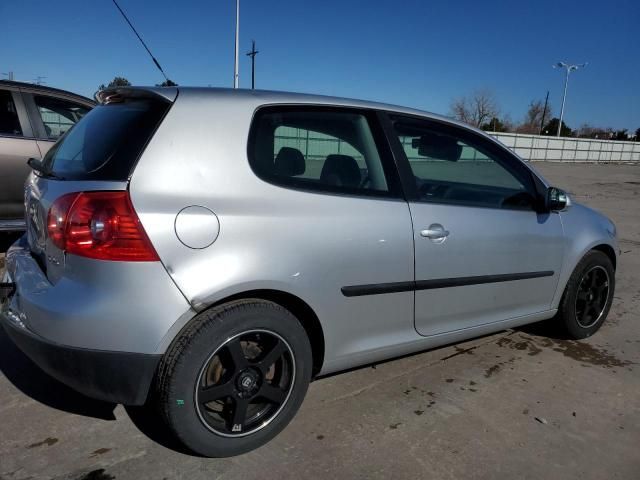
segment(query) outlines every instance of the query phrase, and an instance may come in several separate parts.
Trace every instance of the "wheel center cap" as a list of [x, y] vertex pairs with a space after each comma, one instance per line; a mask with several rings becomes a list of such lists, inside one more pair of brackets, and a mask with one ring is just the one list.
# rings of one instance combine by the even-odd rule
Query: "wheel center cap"
[[239, 391], [244, 392], [249, 392], [253, 391], [256, 387], [259, 381], [259, 377], [257, 373], [252, 370], [246, 370], [241, 372], [238, 376], [236, 381], [236, 385]]

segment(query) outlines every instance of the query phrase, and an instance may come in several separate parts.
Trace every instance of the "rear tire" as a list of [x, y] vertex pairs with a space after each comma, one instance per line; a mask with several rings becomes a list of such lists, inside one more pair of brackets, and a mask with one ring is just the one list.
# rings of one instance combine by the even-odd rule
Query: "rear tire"
[[198, 315], [173, 343], [161, 362], [156, 381], [156, 403], [169, 429], [185, 446], [194, 452], [207, 457], [226, 457], [241, 454], [261, 446], [277, 435], [291, 420], [301, 405], [310, 382], [312, 367], [311, 347], [306, 332], [297, 319], [287, 310], [272, 302], [256, 299], [236, 301], [210, 309]]
[[582, 339], [591, 336], [599, 329], [606, 319], [612, 303], [615, 287], [615, 272], [611, 261], [607, 255], [597, 250], [592, 250], [586, 254], [576, 267], [569, 280], [562, 297], [556, 318], [562, 327], [564, 332], [572, 339]]

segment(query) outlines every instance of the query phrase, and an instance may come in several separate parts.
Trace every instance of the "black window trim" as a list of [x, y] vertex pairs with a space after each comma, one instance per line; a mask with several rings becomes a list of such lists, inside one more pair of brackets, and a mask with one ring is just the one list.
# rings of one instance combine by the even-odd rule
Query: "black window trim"
[[[381, 121], [378, 109], [325, 104], [295, 103], [274, 103], [258, 106], [252, 116], [247, 143], [247, 156], [249, 165], [252, 171], [257, 178], [269, 184], [282, 188], [310, 193], [383, 200], [396, 200], [407, 201], [402, 181], [399, 175], [396, 162]], [[315, 112], [354, 113], [363, 115], [367, 121], [373, 137], [382, 165], [388, 188], [388, 191], [369, 190], [358, 188], [336, 187], [328, 185], [318, 184], [317, 185], [302, 181], [298, 182], [294, 179], [277, 179], [265, 176], [257, 172], [253, 165], [253, 147], [257, 132], [257, 120], [261, 114], [274, 112]]]
[[35, 136], [33, 134], [32, 127], [25, 103], [20, 91], [15, 89], [8, 88], [4, 88], [0, 84], [0, 90], [7, 92], [10, 94], [15, 106], [18, 119], [22, 133], [21, 135], [15, 135], [4, 133], [0, 133], [0, 137], [5, 138], [23, 140], [35, 140]]
[[[540, 213], [544, 212], [543, 201], [543, 193], [544, 185], [530, 169], [506, 147], [501, 145], [496, 141], [489, 139], [468, 128], [435, 118], [400, 112], [386, 110], [379, 113], [380, 121], [391, 150], [396, 161], [405, 194], [408, 201], [430, 204], [476, 208], [482, 208], [515, 212], [533, 212]], [[417, 189], [410, 163], [395, 131], [394, 122], [398, 119], [411, 123], [425, 125], [431, 128], [453, 134], [463, 140], [468, 137], [487, 147], [488, 151], [496, 156], [499, 160], [493, 159], [519, 180], [521, 180], [520, 175], [525, 179], [525, 189], [534, 197], [535, 203], [532, 208], [506, 208], [462, 202], [458, 203], [422, 200]], [[513, 172], [519, 171], [519, 175]]]

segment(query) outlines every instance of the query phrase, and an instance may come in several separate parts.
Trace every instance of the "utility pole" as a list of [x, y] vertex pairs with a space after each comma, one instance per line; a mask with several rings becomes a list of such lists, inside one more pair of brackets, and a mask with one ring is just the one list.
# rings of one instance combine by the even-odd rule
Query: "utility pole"
[[14, 79], [14, 73], [13, 71], [9, 71], [8, 73], [3, 72], [2, 75], [6, 75], [8, 80], [11, 81], [15, 80]]
[[234, 89], [239, 89], [239, 24], [240, 4], [240, 0], [236, 0], [236, 16], [235, 39], [235, 51], [234, 74]]
[[44, 76], [38, 76], [34, 79], [34, 83], [37, 85], [42, 85], [46, 83], [44, 80], [44, 79], [48, 77]]
[[544, 123], [547, 111], [548, 105], [549, 91], [547, 91], [545, 101], [542, 117], [540, 126], [540, 130], [539, 134], [541, 135], [544, 127]]
[[560, 119], [557, 132], [557, 137], [560, 137], [565, 105], [569, 76], [571, 72], [580, 68], [584, 67], [589, 63], [577, 64], [568, 64], [564, 62], [559, 62], [552, 67], [554, 68], [564, 68], [566, 71], [565, 79], [564, 90], [561, 109]]
[[255, 56], [260, 52], [255, 49], [255, 40], [252, 40], [252, 49], [250, 52], [246, 53], [246, 55], [251, 57], [251, 65], [252, 71], [251, 88], [255, 90]]

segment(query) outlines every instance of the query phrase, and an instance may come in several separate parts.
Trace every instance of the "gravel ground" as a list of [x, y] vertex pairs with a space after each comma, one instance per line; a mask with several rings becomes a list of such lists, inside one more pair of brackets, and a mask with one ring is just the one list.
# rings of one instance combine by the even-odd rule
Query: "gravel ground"
[[452, 478], [494, 479], [499, 478], [640, 479], [640, 290], [640, 167], [617, 165], [580, 165], [536, 164], [537, 168], [556, 185], [570, 190], [576, 199], [608, 214], [618, 225], [622, 251], [617, 276], [617, 291], [609, 319], [600, 332], [586, 341], [574, 342], [546, 336], [539, 325], [513, 330], [353, 371], [314, 382], [296, 419], [278, 438], [255, 452], [231, 459], [203, 459], [179, 452], [139, 410], [94, 401], [79, 395], [45, 376], [0, 333], [0, 480], [60, 478], [89, 480], [148, 479], [356, 478]]

